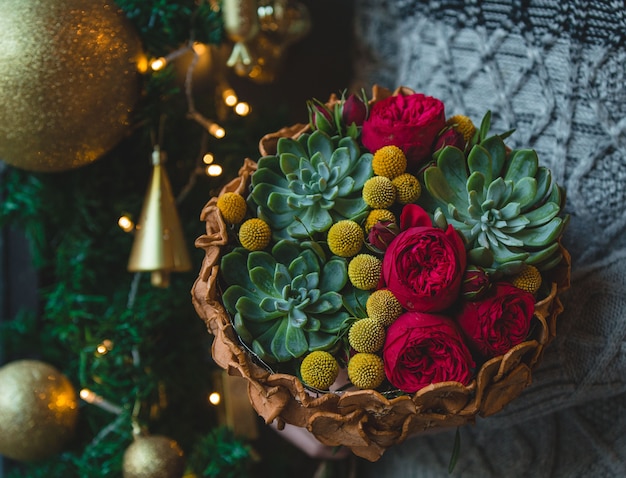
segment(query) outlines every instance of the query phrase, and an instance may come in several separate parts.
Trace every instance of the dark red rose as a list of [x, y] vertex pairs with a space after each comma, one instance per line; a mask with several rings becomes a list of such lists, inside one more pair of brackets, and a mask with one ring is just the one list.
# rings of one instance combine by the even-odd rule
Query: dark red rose
[[448, 128], [443, 133], [438, 136], [434, 151], [441, 149], [446, 146], [453, 146], [463, 151], [466, 145], [464, 135], [460, 132], [452, 128]]
[[398, 234], [399, 230], [398, 226], [392, 221], [378, 221], [370, 230], [368, 234], [368, 243], [378, 251], [384, 252], [388, 247], [389, 245]]
[[533, 314], [535, 301], [532, 294], [517, 288], [507, 282], [497, 282], [491, 288], [488, 294], [478, 301], [466, 301], [456, 320], [461, 328], [465, 333], [470, 344], [487, 359], [506, 353], [514, 346], [524, 341], [528, 335]]
[[455, 381], [467, 385], [472, 380], [475, 363], [454, 321], [444, 316], [417, 312], [406, 312], [399, 317], [388, 327], [383, 352], [383, 358], [386, 376], [390, 383], [404, 392], [413, 393], [430, 384], [449, 381]]
[[364, 146], [372, 153], [386, 145], [394, 145], [400, 148], [406, 155], [409, 169], [417, 167], [431, 156], [436, 138], [441, 129], [445, 127], [445, 118], [444, 105], [440, 100], [418, 93], [403, 95], [402, 93], [379, 100], [372, 106], [369, 117], [363, 124], [361, 140]]
[[353, 124], [357, 126], [361, 126], [367, 117], [368, 113], [368, 107], [367, 102], [355, 94], [350, 94], [343, 104], [341, 111], [342, 120], [345, 126], [348, 127]]
[[410, 204], [403, 207], [400, 219], [400, 227], [401, 231], [388, 247], [383, 258], [381, 280], [382, 285], [390, 289], [405, 309], [426, 312], [442, 311], [450, 306], [458, 299], [463, 275], [466, 265], [466, 253], [463, 241], [451, 225], [444, 231], [433, 226], [430, 217], [420, 206]]
[[464, 274], [461, 288], [461, 292], [464, 298], [468, 300], [477, 300], [483, 296], [488, 290], [490, 286], [490, 281], [488, 273], [483, 268], [472, 265], [468, 265]]

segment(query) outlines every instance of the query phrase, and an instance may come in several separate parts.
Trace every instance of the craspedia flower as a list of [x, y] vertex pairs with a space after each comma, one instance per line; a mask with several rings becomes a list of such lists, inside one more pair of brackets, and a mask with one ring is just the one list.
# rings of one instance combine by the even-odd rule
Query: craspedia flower
[[256, 251], [261, 250], [267, 247], [271, 239], [271, 230], [268, 224], [260, 218], [253, 218], [246, 221], [240, 226], [239, 233], [239, 239], [242, 246], [251, 251]]
[[365, 182], [362, 192], [362, 196], [365, 203], [372, 208], [377, 209], [384, 209], [393, 205], [396, 199], [396, 189], [390, 179], [384, 176], [374, 176]]
[[369, 233], [371, 229], [377, 222], [381, 221], [385, 221], [393, 223], [397, 223], [396, 217], [390, 210], [386, 209], [372, 209], [369, 213], [366, 219], [364, 227], [365, 231]]
[[382, 348], [385, 340], [385, 329], [379, 321], [369, 318], [363, 318], [353, 323], [349, 329], [348, 340], [351, 347], [357, 352], [370, 353], [376, 352]]
[[421, 196], [421, 186], [417, 178], [413, 175], [409, 173], [404, 173], [393, 179], [392, 182], [396, 189], [396, 201], [401, 204], [407, 204], [415, 202]]
[[469, 117], [462, 115], [455, 115], [447, 120], [446, 124], [453, 127], [457, 131], [463, 134], [464, 139], [466, 143], [470, 141], [476, 130], [475, 126]]
[[245, 199], [240, 194], [232, 192], [226, 192], [217, 199], [217, 206], [220, 211], [225, 222], [231, 224], [238, 224], [245, 218], [247, 206]]
[[366, 311], [370, 319], [378, 321], [385, 327], [390, 325], [402, 314], [403, 310], [402, 306], [393, 293], [387, 289], [378, 289], [370, 294], [366, 302]]
[[360, 225], [354, 221], [350, 220], [341, 220], [331, 226], [328, 232], [327, 240], [330, 251], [334, 254], [341, 257], [351, 257], [357, 254], [363, 246], [364, 240], [364, 232]]
[[526, 291], [535, 294], [541, 286], [542, 278], [538, 269], [534, 265], [525, 264], [525, 265], [521, 272], [514, 276], [512, 283], [515, 287]]
[[392, 179], [405, 172], [407, 165], [407, 160], [403, 151], [398, 147], [394, 145], [388, 145], [377, 150], [374, 154], [372, 164], [374, 174]]
[[375, 288], [380, 280], [382, 264], [382, 261], [376, 257], [370, 254], [361, 254], [354, 256], [348, 265], [348, 276], [354, 287], [363, 290], [370, 290]]
[[382, 384], [385, 377], [383, 360], [380, 356], [370, 353], [357, 353], [351, 357], [348, 363], [348, 376], [353, 385], [360, 389], [374, 389]]
[[337, 361], [329, 352], [323, 351], [313, 351], [304, 358], [301, 364], [300, 369], [302, 380], [309, 386], [322, 390], [327, 390], [334, 382], [338, 376], [339, 368]]

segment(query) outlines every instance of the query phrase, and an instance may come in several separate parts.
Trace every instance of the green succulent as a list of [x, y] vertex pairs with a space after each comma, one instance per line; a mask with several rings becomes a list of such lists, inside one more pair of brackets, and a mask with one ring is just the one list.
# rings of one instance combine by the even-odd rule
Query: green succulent
[[275, 240], [307, 238], [317, 233], [327, 231], [333, 223], [346, 219], [360, 220], [367, 212], [368, 208], [362, 198], [361, 191], [364, 183], [372, 176], [372, 153], [362, 153], [357, 142], [349, 137], [332, 139], [322, 131], [316, 131], [310, 134], [303, 134], [298, 139], [280, 138], [277, 144], [277, 154], [263, 157], [258, 161], [257, 170], [252, 176], [252, 189], [248, 202], [256, 211], [258, 216], [270, 225]]
[[570, 217], [561, 214], [565, 197], [562, 189], [553, 179], [549, 169], [539, 166], [536, 151], [529, 149], [509, 150], [503, 140], [504, 135], [487, 136], [490, 125], [490, 113], [486, 114], [467, 156], [456, 147], [447, 146], [436, 155], [436, 164], [424, 170], [424, 182], [427, 193], [422, 200], [432, 202], [431, 206], [435, 211], [435, 222], [441, 225], [450, 224], [463, 236], [467, 244], [469, 262], [503, 274], [517, 273], [525, 263], [532, 264], [540, 270], [548, 270], [560, 262], [562, 256], [558, 241]]
[[356, 297], [360, 293], [352, 288], [348, 281], [347, 264], [345, 259], [333, 256], [326, 260], [315, 243], [281, 240], [275, 244], [270, 252], [261, 251], [249, 252], [242, 248], [236, 248], [221, 259], [221, 273], [227, 287], [222, 296], [224, 306], [231, 315], [236, 332], [246, 345], [263, 360], [269, 363], [287, 362], [316, 350], [331, 350], [345, 333], [346, 325], [352, 315], [344, 304], [345, 299], [365, 304], [366, 297]]

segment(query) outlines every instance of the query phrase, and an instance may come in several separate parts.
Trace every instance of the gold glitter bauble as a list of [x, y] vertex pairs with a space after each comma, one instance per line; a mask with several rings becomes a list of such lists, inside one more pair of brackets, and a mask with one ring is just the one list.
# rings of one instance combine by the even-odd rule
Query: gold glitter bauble
[[43, 459], [58, 453], [73, 435], [78, 413], [77, 395], [70, 381], [53, 366], [36, 360], [17, 360], [9, 363], [0, 368], [0, 455], [19, 461], [33, 461]]
[[137, 436], [132, 444], [126, 449], [123, 460], [123, 478], [181, 478], [184, 473], [185, 465], [183, 452], [175, 440], [161, 435], [147, 435], [145, 436]]
[[15, 167], [32, 171], [49, 172], [73, 169], [93, 162], [117, 144], [129, 132], [130, 116], [140, 92], [139, 63], [145, 60], [138, 34], [120, 9], [111, 0], [3, 0], [0, 4], [0, 158]]

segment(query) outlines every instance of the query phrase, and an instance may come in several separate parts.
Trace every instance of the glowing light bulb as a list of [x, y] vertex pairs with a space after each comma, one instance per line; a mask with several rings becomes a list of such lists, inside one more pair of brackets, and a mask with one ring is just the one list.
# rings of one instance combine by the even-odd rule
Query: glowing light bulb
[[209, 394], [208, 399], [211, 404], [216, 406], [217, 405], [221, 402], [221, 395], [217, 392], [213, 392]]
[[209, 176], [213, 176], [213, 177], [221, 175], [223, 171], [223, 169], [220, 165], [216, 164], [210, 164], [206, 169], [206, 174]]
[[209, 164], [213, 163], [214, 159], [214, 157], [212, 153], [206, 153], [203, 157], [203, 162], [208, 165]]
[[134, 224], [130, 217], [126, 215], [122, 215], [118, 220], [118, 226], [125, 232], [129, 232], [133, 230], [134, 226]]
[[96, 347], [96, 354], [97, 356], [101, 356], [107, 354], [113, 347], [113, 343], [110, 339], [106, 339]]
[[235, 106], [234, 110], [238, 115], [243, 116], [244, 116], [248, 115], [251, 109], [248, 103], [244, 102], [240, 102]]
[[210, 134], [219, 139], [224, 137], [225, 135], [225, 130], [219, 125], [215, 123], [212, 123], [209, 128], [208, 130]]
[[237, 104], [238, 99], [236, 94], [234, 90], [231, 88], [226, 88], [222, 93], [222, 98], [224, 102], [227, 106], [232, 107]]
[[150, 67], [153, 71], [158, 71], [162, 69], [166, 66], [167, 62], [167, 60], [163, 57], [161, 57], [156, 59], [151, 62]]
[[92, 403], [95, 401], [96, 395], [94, 392], [86, 388], [84, 388], [80, 390], [79, 394], [81, 398], [82, 399], [88, 403]]
[[195, 52], [197, 55], [201, 55], [205, 53], [207, 49], [206, 45], [205, 45], [202, 43], [198, 42], [194, 42], [192, 47]]

